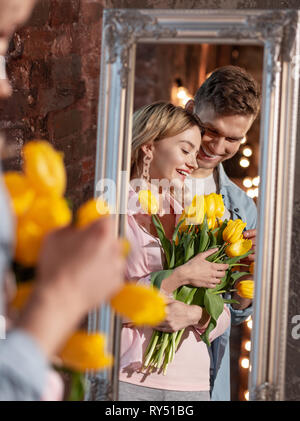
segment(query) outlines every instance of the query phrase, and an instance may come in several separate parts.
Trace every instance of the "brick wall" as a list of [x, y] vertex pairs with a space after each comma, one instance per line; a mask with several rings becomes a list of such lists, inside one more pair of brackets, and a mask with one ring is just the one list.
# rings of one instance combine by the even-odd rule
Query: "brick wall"
[[15, 34], [11, 43], [7, 60], [8, 74], [12, 83], [14, 92], [12, 98], [4, 104], [0, 104], [1, 128], [5, 128], [8, 140], [17, 144], [16, 156], [4, 162], [5, 169], [19, 169], [21, 161], [20, 149], [27, 140], [40, 138], [47, 139], [56, 147], [64, 152], [68, 178], [67, 194], [76, 206], [93, 195], [93, 186], [96, 144], [96, 115], [99, 83], [102, 9], [102, 1], [74, 0], [40, 0], [29, 22]]

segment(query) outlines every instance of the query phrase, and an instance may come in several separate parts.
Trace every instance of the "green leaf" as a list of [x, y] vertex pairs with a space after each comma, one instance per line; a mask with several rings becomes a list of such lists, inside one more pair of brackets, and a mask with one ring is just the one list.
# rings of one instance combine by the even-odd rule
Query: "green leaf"
[[239, 271], [231, 273], [231, 278], [235, 281], [236, 281], [243, 276], [250, 275], [248, 276], [253, 276], [248, 272], [237, 272]]
[[205, 251], [209, 243], [208, 227], [206, 214], [205, 215], [201, 230], [200, 239], [199, 244], [198, 253]]
[[151, 285], [156, 288], [159, 289], [161, 288], [161, 284], [163, 280], [172, 274], [173, 270], [169, 269], [170, 270], [163, 270], [155, 272], [152, 272], [150, 276], [151, 281]]
[[209, 233], [210, 243], [210, 247], [212, 248], [216, 246], [217, 242], [217, 240], [215, 236], [211, 230]]
[[239, 301], [232, 299], [223, 299], [224, 303], [227, 304], [240, 304]]
[[183, 302], [186, 302], [193, 290], [197, 288], [189, 286], [188, 286], [183, 286], [179, 288], [177, 293], [176, 296], [176, 300]]
[[201, 307], [204, 307], [204, 300], [205, 288], [203, 287], [199, 287], [201, 288], [197, 288], [197, 290], [194, 295], [192, 303], [193, 305], [197, 305]]
[[224, 307], [224, 303], [223, 298], [219, 295], [213, 295], [209, 289], [205, 289], [204, 300], [204, 304], [206, 311], [210, 314], [211, 318], [208, 326], [205, 332], [201, 337], [204, 342], [209, 346], [210, 346], [209, 335], [210, 333], [216, 326], [217, 321], [222, 312]]
[[219, 232], [218, 233], [217, 240], [217, 244], [221, 245], [222, 244], [224, 243], [223, 236], [223, 232], [227, 226], [228, 222], [226, 218], [225, 220], [220, 228]]
[[171, 243], [166, 236], [165, 233], [164, 229], [159, 219], [156, 215], [152, 215], [152, 220], [154, 224], [159, 238], [165, 254], [168, 268], [170, 267], [171, 256], [172, 252], [172, 247]]

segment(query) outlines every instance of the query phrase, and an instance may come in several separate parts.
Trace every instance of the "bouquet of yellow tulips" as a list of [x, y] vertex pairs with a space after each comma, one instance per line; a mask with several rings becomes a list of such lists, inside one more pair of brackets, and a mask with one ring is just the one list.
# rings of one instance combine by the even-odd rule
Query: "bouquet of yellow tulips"
[[[229, 264], [229, 268], [219, 284], [213, 289], [201, 287], [183, 286], [173, 292], [174, 299], [190, 305], [198, 305], [205, 308], [210, 316], [209, 324], [205, 332], [202, 336], [202, 340], [209, 346], [209, 334], [216, 326], [217, 321], [223, 310], [224, 303], [232, 303], [237, 301], [225, 298], [226, 294], [232, 292], [234, 283], [241, 277], [250, 273], [233, 271], [235, 266], [249, 266], [237, 263], [251, 253], [252, 241], [243, 239], [242, 233], [246, 225], [241, 219], [221, 221], [225, 209], [222, 196], [214, 193], [206, 196], [195, 196], [190, 206], [185, 208], [176, 227], [171, 242], [166, 236], [162, 225], [157, 215], [159, 206], [155, 206], [156, 198], [150, 191], [140, 191], [139, 198], [141, 205], [148, 213], [157, 209], [152, 218], [165, 255], [165, 262], [163, 270], [151, 274], [152, 285], [159, 289], [163, 280], [170, 275], [175, 268], [185, 263], [198, 254], [207, 250], [218, 248], [216, 252], [207, 258], [208, 261]], [[165, 375], [169, 363], [173, 360], [184, 330], [172, 333], [166, 333], [154, 331], [144, 355], [144, 369], [162, 369]]]

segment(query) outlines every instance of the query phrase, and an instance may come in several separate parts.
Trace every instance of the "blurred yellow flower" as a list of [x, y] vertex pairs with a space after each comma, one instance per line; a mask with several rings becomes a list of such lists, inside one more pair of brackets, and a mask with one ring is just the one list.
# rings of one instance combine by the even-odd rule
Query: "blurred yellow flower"
[[76, 216], [76, 225], [78, 228], [82, 228], [94, 222], [101, 217], [105, 216], [110, 214], [110, 209], [106, 201], [99, 199], [90, 199], [81, 206], [78, 210]]
[[142, 325], [156, 326], [158, 324], [165, 318], [166, 314], [165, 306], [166, 307], [165, 300], [156, 288], [148, 287], [141, 285], [137, 285], [134, 283], [128, 283], [123, 286], [120, 292], [113, 297], [111, 301], [111, 305], [114, 310], [122, 316], [128, 318], [137, 326]]
[[95, 370], [100, 370], [109, 367], [113, 364], [113, 357], [105, 352], [105, 336], [101, 334], [97, 333], [88, 334], [86, 331], [76, 331], [69, 339], [59, 354], [59, 356], [62, 360], [63, 365], [68, 368], [78, 371]]
[[215, 212], [215, 216], [218, 218], [220, 218], [224, 215], [225, 209], [224, 203], [221, 194], [215, 194], [216, 208]]
[[236, 219], [238, 220], [229, 220], [227, 225], [223, 232], [223, 240], [226, 242], [230, 243], [234, 243], [241, 239], [242, 239], [242, 233], [247, 224], [242, 221], [241, 219]]
[[20, 172], [11, 171], [5, 173], [3, 178], [10, 196], [12, 204], [12, 207], [16, 215], [19, 216], [23, 215], [28, 209], [32, 203], [35, 195], [35, 191], [30, 185], [26, 177]]
[[236, 257], [241, 256], [248, 252], [251, 248], [252, 246], [252, 242], [251, 240], [247, 240], [241, 239], [237, 241], [233, 243], [232, 243], [226, 247], [225, 252], [229, 257]]
[[30, 296], [32, 292], [34, 282], [32, 281], [30, 282], [26, 282], [19, 284], [17, 289], [16, 294], [12, 302], [11, 303], [12, 308], [16, 310], [20, 310], [24, 307]]
[[140, 190], [138, 194], [138, 198], [142, 208], [144, 212], [151, 215], [152, 214], [157, 214], [159, 210], [159, 205], [157, 199], [153, 193], [149, 190]]
[[243, 298], [253, 299], [254, 293], [254, 281], [252, 280], [244, 280], [239, 282], [236, 288], [237, 288], [238, 295], [239, 295]]
[[24, 172], [30, 183], [38, 194], [50, 196], [56, 195], [57, 196], [63, 196], [66, 188], [66, 173], [63, 161], [63, 157], [61, 153], [56, 151], [51, 144], [46, 141], [40, 140], [28, 142], [23, 148], [24, 162]]
[[[68, 205], [67, 201], [63, 198], [55, 196], [50, 197], [41, 196], [37, 196], [34, 201], [32, 205], [24, 217], [28, 220], [29, 219], [34, 222], [42, 229], [45, 234], [70, 224], [72, 220], [72, 213]], [[22, 221], [20, 221], [20, 225], [22, 225]]]
[[19, 263], [25, 266], [34, 266], [37, 262], [42, 242], [45, 234], [42, 228], [33, 221], [29, 219], [25, 218], [21, 218], [18, 222], [16, 233], [16, 239], [15, 260]]

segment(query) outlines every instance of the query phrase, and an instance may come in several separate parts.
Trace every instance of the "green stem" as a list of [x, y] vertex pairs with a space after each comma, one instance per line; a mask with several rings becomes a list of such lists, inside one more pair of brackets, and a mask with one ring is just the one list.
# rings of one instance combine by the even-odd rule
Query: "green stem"
[[154, 332], [155, 335], [151, 344], [150, 350], [149, 353], [145, 354], [146, 356], [145, 362], [144, 363], [144, 367], [147, 367], [149, 364], [151, 359], [156, 345], [160, 335], [160, 332]]
[[158, 355], [158, 360], [157, 365], [158, 371], [161, 367], [164, 355], [164, 352], [168, 344], [169, 333], [164, 333], [164, 337], [162, 345]]

